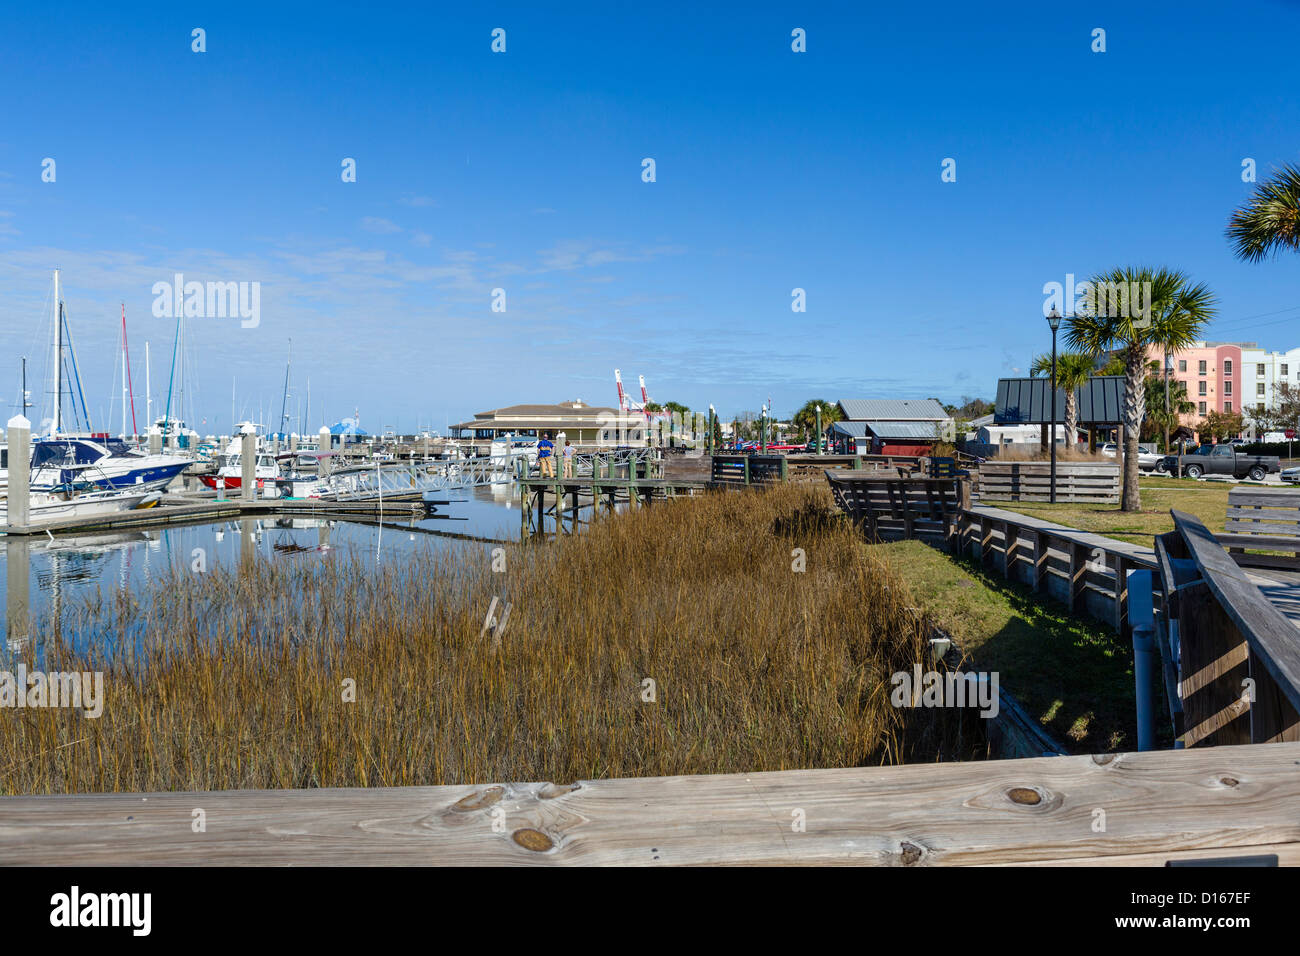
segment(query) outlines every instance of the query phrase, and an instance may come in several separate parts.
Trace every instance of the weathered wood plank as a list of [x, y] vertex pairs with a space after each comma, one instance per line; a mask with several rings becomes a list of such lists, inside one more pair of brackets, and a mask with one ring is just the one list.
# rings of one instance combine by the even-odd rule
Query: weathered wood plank
[[[593, 781], [567, 786], [534, 783], [474, 786], [19, 797], [0, 798], [0, 862], [92, 865], [498, 865], [613, 864], [622, 865], [785, 864], [964, 865], [1101, 860], [1150, 864], [1175, 855], [1254, 847], [1291, 854], [1300, 840], [1299, 742], [1192, 750], [888, 767]], [[196, 807], [206, 811], [206, 833], [191, 830]], [[1106, 810], [1106, 832], [1094, 832], [1094, 807]]]

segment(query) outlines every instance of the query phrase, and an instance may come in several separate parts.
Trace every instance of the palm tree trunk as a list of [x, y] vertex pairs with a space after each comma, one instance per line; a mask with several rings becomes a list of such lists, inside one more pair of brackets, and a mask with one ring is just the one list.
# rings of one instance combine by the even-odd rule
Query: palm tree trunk
[[1067, 444], [1066, 451], [1072, 451], [1077, 445], [1077, 409], [1075, 392], [1071, 389], [1066, 391], [1065, 400], [1065, 420]]
[[1145, 351], [1141, 345], [1134, 345], [1127, 348], [1126, 361], [1125, 426], [1124, 445], [1122, 509], [1126, 512], [1140, 511], [1140, 494], [1138, 482], [1139, 471], [1138, 446], [1141, 425], [1144, 417], [1146, 361]]

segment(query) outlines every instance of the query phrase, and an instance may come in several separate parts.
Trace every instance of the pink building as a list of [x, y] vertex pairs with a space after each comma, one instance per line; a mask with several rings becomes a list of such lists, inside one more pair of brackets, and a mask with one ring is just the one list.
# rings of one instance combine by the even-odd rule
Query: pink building
[[[1254, 348], [1254, 343], [1196, 342], [1193, 347], [1171, 354], [1170, 380], [1184, 382], [1189, 400], [1196, 404], [1196, 413], [1183, 416], [1183, 424], [1194, 430], [1198, 430], [1199, 423], [1210, 411], [1241, 412], [1251, 399], [1245, 392], [1242, 364], [1242, 348]], [[1149, 357], [1163, 366], [1164, 354], [1153, 345], [1149, 351]]]

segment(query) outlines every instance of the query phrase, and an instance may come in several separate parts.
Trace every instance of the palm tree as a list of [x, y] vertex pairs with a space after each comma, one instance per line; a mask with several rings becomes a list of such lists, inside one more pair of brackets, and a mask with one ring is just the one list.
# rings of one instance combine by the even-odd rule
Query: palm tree
[[1169, 433], [1179, 427], [1183, 416], [1194, 413], [1196, 409], [1195, 403], [1189, 399], [1185, 382], [1178, 380], [1169, 380], [1169, 407], [1167, 416], [1165, 410], [1165, 382], [1161, 370], [1161, 362], [1148, 363], [1149, 373], [1145, 381], [1145, 392], [1144, 401], [1146, 409], [1143, 428], [1145, 437], [1152, 441], [1162, 432], [1165, 437], [1165, 454], [1169, 451]]
[[[1214, 296], [1202, 282], [1192, 286], [1186, 275], [1176, 270], [1127, 267], [1119, 268], [1089, 279], [1095, 294], [1084, 312], [1067, 318], [1066, 341], [1070, 347], [1097, 356], [1112, 349], [1119, 352], [1125, 364], [1123, 511], [1140, 511], [1138, 443], [1145, 412], [1145, 384], [1148, 348], [1155, 345], [1161, 353], [1175, 352], [1190, 347], [1216, 312]], [[1139, 292], [1146, 308], [1114, 308], [1113, 298], [1108, 304], [1098, 290], [1126, 288]]]
[[[1065, 391], [1064, 421], [1068, 438], [1067, 449], [1073, 449], [1077, 441], [1077, 389], [1085, 385], [1095, 372], [1095, 361], [1091, 356], [1080, 352], [1067, 352], [1057, 355], [1055, 387]], [[1030, 371], [1031, 376], [1051, 375], [1052, 358], [1049, 353], [1034, 357]], [[1050, 439], [1055, 443], [1055, 435]]]
[[821, 420], [824, 429], [834, 422], [840, 421], [843, 417], [838, 403], [818, 399], [814, 399], [806, 402], [794, 415], [791, 420], [792, 424], [799, 429], [806, 440], [814, 436], [816, 427], [816, 406], [821, 405]]
[[1226, 233], [1229, 240], [1234, 246], [1237, 257], [1250, 262], [1258, 262], [1285, 249], [1300, 252], [1300, 166], [1285, 165], [1270, 179], [1257, 185], [1254, 192], [1244, 205], [1233, 212]]

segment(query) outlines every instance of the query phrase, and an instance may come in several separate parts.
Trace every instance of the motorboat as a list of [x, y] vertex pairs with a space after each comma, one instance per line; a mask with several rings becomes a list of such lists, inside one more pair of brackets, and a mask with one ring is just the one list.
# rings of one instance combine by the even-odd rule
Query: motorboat
[[129, 490], [144, 492], [164, 489], [191, 464], [190, 459], [176, 456], [144, 453], [134, 449], [124, 441], [99, 434], [85, 436], [57, 436], [38, 439], [34, 442], [29, 485], [35, 491], [50, 491], [71, 485], [88, 486], [104, 491]]
[[[31, 491], [29, 502], [29, 524], [34, 525], [70, 518], [82, 518], [152, 507], [160, 501], [162, 496], [160, 491], [93, 491], [82, 494], [75, 494], [68, 491]], [[8, 523], [8, 499], [0, 500], [0, 523]]]

